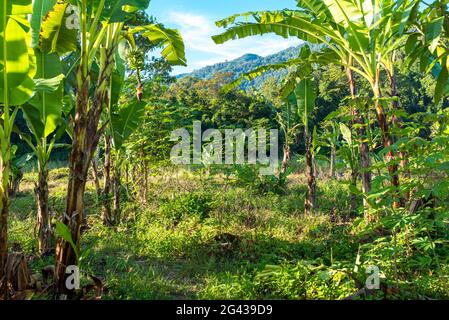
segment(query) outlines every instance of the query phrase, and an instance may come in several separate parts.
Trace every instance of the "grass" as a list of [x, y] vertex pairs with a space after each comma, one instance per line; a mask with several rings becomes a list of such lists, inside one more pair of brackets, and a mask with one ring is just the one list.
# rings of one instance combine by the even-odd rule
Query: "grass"
[[[93, 183], [89, 182], [87, 188], [86, 208], [88, 215], [89, 229], [84, 232], [82, 246], [89, 254], [82, 264], [82, 271], [104, 279], [106, 286], [105, 299], [266, 299], [270, 298], [293, 299], [340, 299], [357, 291], [356, 281], [349, 276], [355, 265], [361, 242], [375, 232], [360, 227], [358, 218], [348, 216], [349, 188], [340, 181], [324, 180], [319, 183], [319, 209], [314, 215], [306, 216], [302, 213], [304, 197], [303, 176], [294, 174], [289, 178], [288, 189], [282, 194], [268, 192], [263, 194], [236, 185], [227, 185], [219, 178], [213, 179], [214, 183], [208, 183], [203, 176], [186, 171], [173, 171], [156, 176], [151, 180], [152, 192], [147, 205], [140, 207], [132, 203], [125, 203], [123, 223], [113, 229], [102, 226]], [[30, 264], [33, 272], [38, 273], [45, 266], [54, 262], [52, 257], [39, 257], [35, 255], [37, 244], [34, 229], [36, 222], [33, 185], [37, 174], [31, 172], [26, 174], [19, 195], [11, 202], [10, 245], [30, 256]], [[449, 298], [446, 288], [449, 284], [447, 253], [439, 256], [439, 267], [436, 273], [432, 257], [431, 266], [419, 269], [413, 274], [407, 274], [412, 258], [401, 259], [400, 294], [389, 298]], [[68, 169], [56, 168], [50, 172], [50, 203], [56, 218], [63, 212]], [[381, 266], [387, 283], [393, 282], [390, 247], [374, 239], [366, 250], [365, 264], [374, 263]], [[205, 201], [199, 196], [185, 202], [178, 194], [185, 193], [208, 195], [209, 203], [191, 203]], [[171, 210], [182, 210], [184, 214], [174, 220], [170, 214]], [[423, 254], [417, 257], [424, 259], [432, 256]]]

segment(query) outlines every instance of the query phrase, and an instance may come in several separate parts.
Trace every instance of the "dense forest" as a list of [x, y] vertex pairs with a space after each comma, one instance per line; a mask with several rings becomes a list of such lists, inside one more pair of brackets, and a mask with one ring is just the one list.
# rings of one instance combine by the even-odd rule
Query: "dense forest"
[[181, 32], [164, 25], [148, 13], [149, 1], [13, 0], [0, 3], [0, 300], [154, 300], [234, 299], [249, 300], [366, 300], [449, 299], [449, 9], [446, 1], [297, 0], [297, 7], [278, 11], [240, 13], [216, 22], [223, 32], [212, 37], [215, 44], [268, 34], [303, 40], [303, 44], [264, 58], [244, 51], [241, 58], [173, 77], [173, 66], [188, 64]]

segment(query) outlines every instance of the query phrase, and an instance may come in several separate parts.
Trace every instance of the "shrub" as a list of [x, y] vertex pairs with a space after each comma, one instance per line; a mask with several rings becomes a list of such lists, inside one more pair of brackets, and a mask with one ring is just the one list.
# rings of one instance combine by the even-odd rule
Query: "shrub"
[[259, 171], [260, 167], [258, 166], [243, 165], [241, 166], [235, 166], [235, 170], [236, 184], [237, 186], [252, 190], [260, 194], [265, 195], [269, 193], [282, 194], [286, 191], [286, 181], [285, 177], [279, 178], [273, 175], [261, 176]]
[[186, 217], [197, 217], [201, 220], [208, 218], [214, 204], [212, 200], [212, 196], [210, 194], [202, 193], [184, 193], [172, 199], [168, 200], [163, 200], [160, 206], [159, 211], [160, 215], [165, 218], [176, 224]]
[[289, 299], [343, 299], [358, 290], [355, 287], [354, 282], [344, 271], [327, 267], [321, 264], [316, 264], [309, 261], [300, 261], [295, 264], [287, 262], [277, 265], [269, 265], [265, 266], [264, 270], [258, 273], [255, 278], [259, 293], [268, 298]]

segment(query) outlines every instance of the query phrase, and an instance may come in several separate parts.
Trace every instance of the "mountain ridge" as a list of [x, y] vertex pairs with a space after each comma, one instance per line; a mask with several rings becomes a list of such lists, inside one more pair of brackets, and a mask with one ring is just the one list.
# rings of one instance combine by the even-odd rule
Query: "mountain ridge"
[[[178, 75], [177, 78], [180, 79], [187, 77], [193, 77], [201, 79], [209, 79], [219, 72], [229, 72], [233, 74], [233, 79], [237, 78], [241, 75], [249, 72], [258, 67], [278, 63], [284, 62], [297, 56], [301, 48], [304, 44], [291, 47], [273, 54], [264, 57], [251, 53], [247, 53], [236, 59], [222, 62], [201, 68], [192, 72]], [[242, 81], [241, 88], [245, 90], [252, 88], [259, 89], [267, 79], [273, 77], [278, 81], [282, 80], [287, 74], [287, 70], [282, 70], [278, 71], [268, 71], [257, 78], [251, 81], [246, 80]]]

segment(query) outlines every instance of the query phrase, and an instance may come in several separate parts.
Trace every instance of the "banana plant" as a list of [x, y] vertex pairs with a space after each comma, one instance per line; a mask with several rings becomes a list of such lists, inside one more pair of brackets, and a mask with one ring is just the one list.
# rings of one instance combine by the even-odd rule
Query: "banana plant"
[[295, 132], [299, 126], [303, 126], [304, 143], [306, 147], [306, 171], [308, 190], [304, 205], [306, 214], [314, 212], [316, 203], [316, 167], [315, 156], [319, 149], [317, 138], [316, 129], [311, 133], [309, 127], [309, 121], [310, 115], [315, 106], [317, 96], [317, 92], [314, 80], [312, 76], [313, 69], [316, 62], [326, 58], [320, 53], [313, 53], [308, 45], [302, 47], [297, 57], [286, 62], [269, 66], [261, 67], [243, 77], [256, 77], [259, 73], [269, 69], [279, 69], [289, 67], [291, 68], [291, 72], [285, 80], [281, 90], [281, 96], [285, 99], [292, 97], [296, 107], [297, 124], [291, 124], [290, 133]]
[[[339, 123], [339, 127], [343, 138], [344, 143], [340, 146], [339, 153], [340, 157], [349, 168], [351, 173], [351, 188], [356, 189], [357, 178], [359, 171], [359, 149], [358, 151], [356, 140], [352, 131], [345, 123]], [[350, 212], [352, 213], [356, 211], [356, 207], [357, 205], [355, 192], [351, 192], [351, 201]]]
[[313, 135], [310, 133], [309, 126], [309, 120], [310, 114], [314, 108], [317, 95], [314, 79], [310, 76], [297, 80], [299, 80], [294, 92], [297, 103], [297, 111], [302, 123], [304, 132], [304, 140], [306, 148], [306, 173], [308, 190], [306, 199], [305, 200], [305, 214], [314, 213], [316, 202], [316, 179], [314, 167], [314, 155], [312, 143], [313, 139]]
[[[137, 33], [163, 48], [162, 55], [168, 60], [174, 63], [185, 64], [184, 46], [179, 32], [174, 30], [166, 31], [156, 25], [141, 27], [129, 28], [126, 23], [138, 10], [146, 10], [149, 4], [149, 0], [115, 0], [111, 1], [99, 0], [90, 1], [86, 0], [74, 0], [70, 2], [78, 7], [78, 15], [76, 20], [79, 21], [79, 57], [76, 67], [76, 99], [75, 114], [73, 124], [73, 139], [69, 165], [69, 178], [66, 211], [62, 222], [67, 226], [70, 231], [76, 250], [65, 240], [61, 238], [57, 240], [55, 263], [56, 290], [55, 294], [57, 298], [72, 298], [75, 291], [67, 289], [65, 284], [67, 275], [65, 271], [67, 266], [79, 264], [76, 253], [80, 248], [80, 230], [84, 214], [84, 197], [88, 171], [99, 141], [108, 126], [107, 121], [100, 126], [100, 118], [108, 104], [111, 96], [110, 87], [119, 47], [125, 37], [132, 41]], [[94, 85], [92, 74], [94, 65], [98, 72]]]
[[281, 167], [281, 175], [286, 177], [288, 168], [288, 164], [291, 158], [291, 152], [290, 150], [291, 146], [294, 142], [297, 132], [298, 128], [300, 125], [297, 114], [295, 111], [295, 96], [291, 95], [287, 100], [280, 111], [276, 115], [276, 119], [284, 135], [285, 139], [283, 150], [283, 159]]
[[[120, 44], [116, 59], [116, 68], [111, 79], [110, 97], [108, 106], [106, 112], [108, 126], [105, 131], [104, 174], [104, 188], [102, 192], [103, 212], [102, 217], [105, 225], [117, 225], [120, 221], [121, 210], [120, 206], [121, 186], [121, 171], [124, 158], [123, 159], [124, 146], [131, 135], [138, 127], [145, 112], [144, 91], [140, 73], [144, 63], [144, 58], [139, 52], [133, 37], [135, 33], [143, 32], [142, 35], [153, 41], [155, 45], [163, 44], [161, 36], [166, 33], [178, 38], [177, 31], [164, 28], [161, 24], [155, 25], [140, 26], [128, 30]], [[120, 100], [120, 96], [125, 80], [125, 65], [136, 74], [138, 84], [136, 92], [137, 101], [125, 102]], [[168, 41], [164, 50], [167, 60], [172, 62], [181, 61], [178, 55], [184, 53], [174, 50], [175, 43]], [[114, 207], [112, 210], [111, 199], [112, 180], [113, 180], [114, 198]], [[111, 179], [111, 169], [113, 166], [113, 179]], [[116, 157], [111, 157], [113, 152]]]
[[11, 172], [12, 172], [10, 181], [9, 192], [10, 197], [16, 196], [19, 191], [20, 185], [23, 178], [23, 169], [27, 164], [34, 156], [34, 154], [30, 153], [25, 154], [20, 156], [17, 156], [18, 145], [12, 145], [12, 168]]
[[111, 124], [110, 129], [112, 132], [112, 144], [115, 155], [114, 172], [114, 214], [111, 221], [114, 225], [120, 223], [121, 213], [120, 201], [122, 185], [122, 168], [125, 158], [124, 154], [125, 150], [125, 145], [130, 137], [138, 128], [145, 113], [146, 102], [142, 101], [136, 101], [118, 107], [111, 115]]
[[[269, 11], [255, 12], [235, 15], [217, 22], [217, 26], [227, 28], [224, 33], [214, 36], [213, 40], [219, 44], [232, 40], [258, 35], [273, 33], [284, 38], [295, 37], [313, 43], [320, 43], [335, 55], [333, 62], [342, 65], [351, 73], [356, 73], [369, 82], [375, 98], [374, 108], [376, 112], [378, 123], [382, 132], [384, 147], [391, 149], [393, 142], [389, 124], [381, 101], [382, 97], [380, 89], [381, 71], [390, 54], [399, 47], [407, 24], [416, 8], [416, 1], [399, 1], [385, 0], [381, 1], [343, 0], [314, 0], [310, 1], [298, 0], [298, 10]], [[392, 183], [395, 188], [399, 188], [399, 181], [397, 173], [397, 166], [394, 161], [394, 155], [391, 150], [386, 157], [388, 170], [392, 178]], [[396, 201], [395, 206], [399, 205]]]
[[[105, 225], [117, 225], [120, 221], [121, 170], [123, 162], [123, 158], [124, 146], [131, 135], [138, 127], [145, 112], [146, 102], [137, 100], [125, 103], [119, 100], [120, 93], [124, 82], [124, 73], [120, 75], [117, 71], [116, 76], [112, 79], [111, 94], [111, 98], [109, 101], [109, 105], [106, 111], [108, 126], [105, 131], [104, 174], [104, 188], [102, 192], [103, 210], [102, 218]], [[114, 209], [112, 210], [110, 193], [112, 188], [111, 169], [113, 167]], [[139, 84], [138, 88], [139, 90], [143, 87]], [[139, 76], [139, 70], [136, 71]]]
[[330, 162], [329, 176], [334, 180], [336, 173], [336, 159], [340, 133], [338, 125], [333, 121], [326, 121], [324, 124], [324, 128], [325, 130], [323, 136], [324, 143], [322, 144], [326, 147], [330, 148], [330, 158], [329, 162]]
[[53, 149], [63, 146], [56, 144], [57, 139], [61, 137], [65, 130], [64, 122], [62, 118], [63, 104], [63, 69], [60, 56], [64, 55], [76, 49], [73, 44], [77, 36], [76, 30], [67, 28], [68, 15], [67, 10], [68, 4], [54, 0], [47, 1], [41, 0], [34, 0], [33, 5], [33, 13], [31, 17], [31, 47], [34, 51], [37, 63], [37, 70], [34, 80], [36, 84], [32, 98], [22, 106], [23, 114], [32, 137], [20, 132], [21, 138], [27, 142], [37, 159], [38, 165], [38, 180], [35, 186], [35, 193], [37, 202], [38, 250], [43, 255], [51, 249], [52, 232], [51, 221], [49, 211], [48, 165]]
[[11, 176], [11, 161], [12, 157], [11, 134], [14, 128], [14, 121], [18, 111], [17, 107], [23, 104], [31, 98], [35, 85], [33, 79], [36, 73], [36, 59], [33, 51], [30, 46], [31, 41], [30, 25], [26, 16], [32, 12], [32, 5], [31, 0], [0, 0], [0, 102], [2, 106], [0, 117], [0, 283], [0, 295], [7, 292], [7, 280], [5, 280], [5, 267], [8, 256], [8, 226], [9, 204], [8, 186]]
[[313, 161], [314, 171], [317, 176], [318, 174], [318, 160], [321, 160], [320, 153], [322, 146], [322, 145], [318, 132], [317, 126], [314, 126], [314, 127], [312, 135], [312, 147]]

